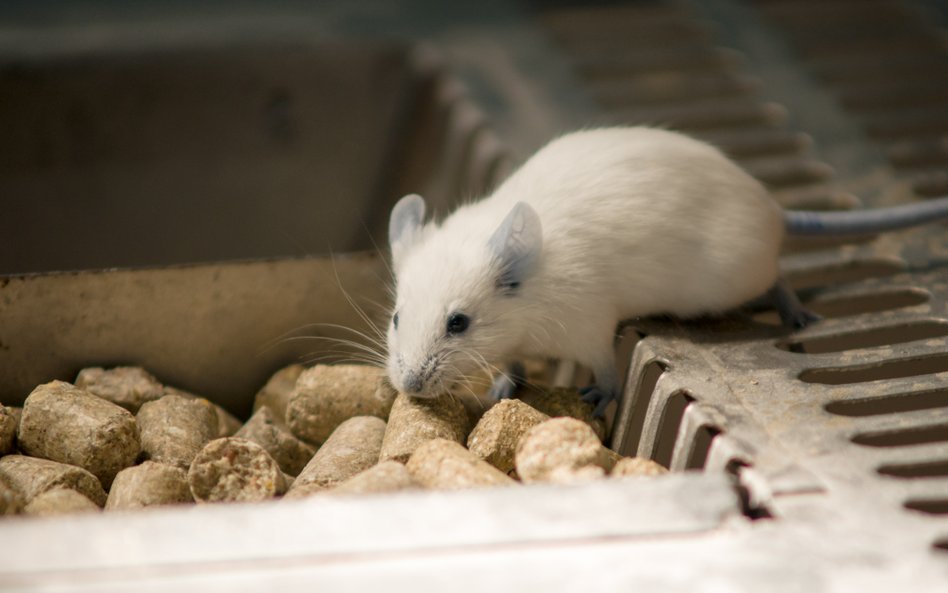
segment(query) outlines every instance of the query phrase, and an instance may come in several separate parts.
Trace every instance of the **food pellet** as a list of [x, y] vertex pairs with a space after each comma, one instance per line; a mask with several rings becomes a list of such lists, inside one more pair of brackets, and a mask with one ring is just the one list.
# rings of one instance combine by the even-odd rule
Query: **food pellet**
[[545, 477], [544, 481], [556, 484], [569, 484], [585, 482], [601, 479], [606, 476], [606, 472], [602, 467], [589, 465], [576, 468], [566, 467], [560, 467], [552, 469], [549, 474]]
[[31, 516], [53, 516], [89, 512], [97, 512], [101, 510], [98, 505], [82, 494], [74, 490], [65, 488], [55, 488], [46, 491], [33, 498], [23, 509], [23, 514]]
[[75, 465], [86, 469], [96, 476], [104, 487], [108, 488], [118, 471], [133, 464], [141, 451], [137, 424], [133, 415], [123, 408], [65, 382], [55, 381], [37, 387], [26, 400], [17, 436], [18, 445], [21, 451], [28, 455]]
[[497, 401], [493, 398], [486, 396], [482, 398], [474, 394], [469, 393], [465, 390], [456, 390], [451, 393], [451, 397], [457, 398], [464, 407], [468, 416], [469, 426], [474, 426], [483, 416]]
[[615, 466], [623, 457], [611, 449], [604, 447], [605, 462], [603, 466], [607, 473], [612, 472]]
[[[209, 402], [213, 408], [218, 418], [218, 431], [214, 438], [233, 436], [241, 427], [243, 423], [229, 412], [219, 405]], [[198, 399], [208, 401], [207, 399], [174, 387], [164, 386], [164, 395], [175, 395], [191, 399]]]
[[578, 390], [571, 387], [541, 387], [531, 386], [518, 392], [517, 398], [534, 408], [546, 414], [552, 418], [559, 417], [569, 417], [578, 419], [589, 425], [600, 440], [604, 440], [606, 432], [604, 419], [593, 417], [594, 406], [583, 401]]
[[277, 462], [285, 473], [294, 476], [299, 474], [316, 452], [314, 448], [296, 437], [280, 422], [275, 417], [270, 407], [260, 407], [250, 419], [234, 436], [251, 440], [262, 446]]
[[211, 441], [197, 454], [188, 471], [188, 479], [191, 492], [197, 502], [247, 502], [264, 500], [282, 494], [285, 490], [285, 482], [278, 464], [261, 446], [249, 440], [232, 437], [226, 437]]
[[[571, 482], [603, 476], [614, 461], [595, 433], [585, 422], [572, 418], [552, 418], [530, 429], [521, 440], [516, 450], [515, 459], [517, 473], [524, 482]], [[590, 471], [587, 467], [595, 468]]]
[[155, 377], [140, 367], [117, 367], [107, 370], [99, 366], [82, 369], [76, 378], [75, 385], [99, 397], [116, 404], [135, 414], [144, 403], [159, 399], [163, 394], [163, 387]]
[[461, 489], [492, 486], [515, 485], [515, 481], [507, 475], [472, 453], [455, 441], [438, 438], [421, 444], [413, 453], [406, 466], [413, 479], [426, 489]]
[[384, 419], [388, 418], [396, 393], [386, 380], [382, 369], [361, 365], [319, 365], [302, 371], [287, 402], [286, 421], [292, 432], [300, 438], [314, 445], [321, 445], [335, 428], [344, 421], [355, 416], [374, 416]]
[[469, 422], [466, 410], [462, 403], [446, 394], [435, 398], [416, 398], [403, 394], [399, 394], [392, 407], [382, 444], [380, 457], [382, 461], [393, 460], [405, 463], [420, 445], [433, 439], [440, 438], [460, 443], [465, 442], [469, 428]]
[[17, 416], [11, 408], [0, 405], [0, 456], [9, 454], [15, 451], [16, 435], [18, 424], [18, 420]]
[[121, 470], [114, 480], [105, 505], [106, 510], [131, 509], [159, 505], [176, 504], [193, 502], [186, 470], [167, 464], [146, 461], [139, 465]]
[[[287, 499], [311, 496], [380, 493], [419, 488], [454, 489], [517, 484], [511, 475], [527, 482], [571, 483], [613, 476], [661, 474], [668, 471], [649, 459], [622, 458], [602, 445], [603, 421], [592, 417], [592, 406], [582, 402], [576, 389], [532, 387], [521, 391], [521, 399], [502, 400], [483, 412], [480, 402], [449, 393], [437, 398], [415, 398], [395, 392], [380, 369], [355, 365], [321, 366], [306, 370], [295, 364], [276, 372], [256, 396], [253, 416], [243, 425], [219, 405], [173, 387], [163, 386], [142, 368], [84, 369], [76, 380], [89, 390], [58, 381], [36, 387], [23, 410], [0, 406], [0, 515], [21, 513], [35, 515], [97, 510], [101, 505], [110, 510], [199, 502], [235, 502], [264, 500], [285, 494]], [[111, 450], [108, 439], [130, 439], [133, 446]], [[126, 457], [104, 469], [95, 465], [124, 452]], [[139, 450], [145, 460], [134, 466]], [[480, 420], [471, 432], [472, 417]], [[137, 420], [127, 409], [138, 409]]]
[[283, 368], [275, 373], [257, 393], [254, 400], [253, 411], [257, 412], [261, 407], [267, 407], [272, 411], [274, 416], [282, 422], [286, 420], [286, 410], [289, 398], [304, 367], [298, 364], [294, 364]]
[[146, 459], [177, 466], [186, 469], [205, 444], [216, 437], [218, 433], [218, 417], [211, 403], [201, 398], [192, 399], [176, 395], [166, 395], [155, 401], [144, 404], [139, 411], [137, 418], [141, 436], [141, 445]]
[[358, 416], [345, 421], [336, 428], [298, 476], [294, 484], [295, 488], [306, 488], [310, 491], [316, 488], [326, 488], [331, 487], [378, 463], [383, 437], [386, 430], [385, 420], [372, 416]]
[[25, 504], [21, 493], [0, 473], [0, 516], [7, 515], [13, 515], [19, 513]]
[[352, 477], [334, 488], [323, 491], [327, 494], [360, 494], [392, 492], [417, 488], [417, 484], [404, 464], [394, 461], [384, 461]]
[[105, 504], [106, 494], [97, 478], [88, 471], [78, 467], [53, 461], [20, 455], [9, 455], [0, 458], [0, 478], [4, 478], [12, 487], [21, 493], [26, 503], [45, 491], [60, 487], [76, 490], [100, 506]]
[[517, 444], [523, 435], [531, 428], [549, 419], [547, 415], [516, 399], [506, 399], [497, 403], [484, 414], [469, 436], [467, 442], [468, 450], [508, 475], [514, 468], [514, 457]]
[[294, 482], [294, 487], [287, 487], [287, 491], [283, 499], [289, 500], [307, 498], [316, 495], [325, 493], [329, 491], [324, 487], [317, 484], [313, 484], [296, 486]]
[[610, 473], [611, 476], [653, 476], [668, 473], [668, 469], [656, 462], [647, 458], [631, 457], [624, 457], [619, 460], [612, 469]]
[[217, 413], [218, 419], [218, 437], [223, 437], [232, 436], [242, 427], [243, 423], [235, 416], [219, 405], [214, 405], [215, 412]]

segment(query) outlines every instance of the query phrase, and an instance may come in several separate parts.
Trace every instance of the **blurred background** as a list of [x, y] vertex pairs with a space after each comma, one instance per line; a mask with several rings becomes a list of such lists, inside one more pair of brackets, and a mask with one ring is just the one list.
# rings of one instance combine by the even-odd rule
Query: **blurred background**
[[384, 248], [387, 211], [403, 193], [421, 192], [443, 213], [456, 201], [484, 194], [519, 161], [552, 136], [584, 125], [645, 123], [680, 129], [718, 144], [767, 185], [787, 207], [844, 208], [948, 193], [948, 53], [945, 30], [948, 7], [939, 0], [652, 0], [601, 2], [510, 0], [447, 3], [430, 0], [172, 2], [6, 0], [0, 10], [0, 274], [142, 266], [323, 254]]
[[[545, 93], [528, 78], [554, 80], [556, 75], [528, 72], [538, 64], [557, 70], [525, 7], [515, 2], [449, 3], [399, 0], [391, 2], [209, 2], [81, 1], [0, 3], [0, 192], [4, 214], [0, 219], [0, 274], [136, 266], [334, 253], [384, 247], [388, 211], [397, 198], [411, 191], [427, 192], [436, 204], [485, 190], [484, 184], [461, 178], [473, 135], [483, 136], [488, 112], [526, 152], [545, 138], [554, 93]], [[498, 168], [499, 144], [491, 136], [492, 152], [485, 167]], [[467, 97], [472, 88], [480, 95], [478, 110]]]

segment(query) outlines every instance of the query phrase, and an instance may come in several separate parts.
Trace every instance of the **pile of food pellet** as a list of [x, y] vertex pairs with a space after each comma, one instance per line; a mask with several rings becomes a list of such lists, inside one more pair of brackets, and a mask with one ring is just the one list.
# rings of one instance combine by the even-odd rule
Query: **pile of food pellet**
[[518, 399], [503, 400], [484, 411], [479, 401], [447, 395], [428, 400], [395, 393], [379, 368], [355, 365], [320, 365], [310, 368], [294, 365], [277, 372], [256, 396], [253, 416], [244, 424], [207, 399], [164, 385], [144, 369], [133, 367], [83, 369], [72, 384], [57, 380], [37, 387], [20, 408], [0, 406], [0, 515], [51, 515], [87, 511], [129, 509], [180, 503], [241, 502], [326, 495], [389, 492], [408, 489], [453, 489], [543, 482], [568, 483], [614, 476], [663, 474], [666, 469], [646, 459], [622, 458], [601, 444], [605, 426], [571, 388], [525, 389]]

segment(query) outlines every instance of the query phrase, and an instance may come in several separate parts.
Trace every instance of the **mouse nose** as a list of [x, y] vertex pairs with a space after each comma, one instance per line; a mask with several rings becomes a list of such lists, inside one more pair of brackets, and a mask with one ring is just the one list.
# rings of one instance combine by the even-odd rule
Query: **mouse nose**
[[424, 381], [421, 373], [413, 371], [409, 371], [404, 374], [403, 383], [404, 389], [409, 393], [418, 393], [422, 391]]

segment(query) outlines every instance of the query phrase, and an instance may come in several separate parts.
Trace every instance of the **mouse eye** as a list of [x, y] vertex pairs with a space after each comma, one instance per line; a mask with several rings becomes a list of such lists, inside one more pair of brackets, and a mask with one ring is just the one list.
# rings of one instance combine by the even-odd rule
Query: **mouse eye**
[[399, 317], [397, 312], [395, 312], [392, 319], [393, 327], [393, 328], [397, 330]]
[[453, 313], [448, 317], [447, 324], [447, 333], [451, 335], [457, 335], [466, 331], [470, 324], [470, 318], [466, 315], [462, 313]]

